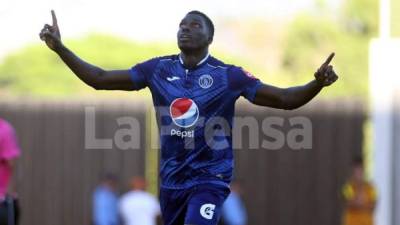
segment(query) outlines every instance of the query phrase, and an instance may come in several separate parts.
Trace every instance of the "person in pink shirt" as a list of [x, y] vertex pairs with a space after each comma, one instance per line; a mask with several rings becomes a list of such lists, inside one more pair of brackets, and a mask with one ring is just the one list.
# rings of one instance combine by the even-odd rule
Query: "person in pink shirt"
[[[20, 154], [20, 150], [18, 145], [16, 139], [15, 133], [13, 127], [9, 123], [4, 120], [0, 118], [0, 225], [7, 224], [10, 222], [9, 217], [10, 213], [9, 206], [13, 206], [14, 202], [7, 201], [7, 193], [13, 194], [9, 187], [12, 175], [14, 161]], [[12, 211], [13, 217], [17, 215]], [[13, 219], [13, 220], [15, 224], [15, 219]]]

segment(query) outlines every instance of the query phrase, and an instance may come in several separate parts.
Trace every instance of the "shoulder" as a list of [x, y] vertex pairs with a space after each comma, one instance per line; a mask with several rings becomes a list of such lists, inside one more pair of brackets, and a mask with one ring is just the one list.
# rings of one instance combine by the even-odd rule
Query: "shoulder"
[[150, 193], [146, 192], [147, 191], [144, 191], [140, 192], [140, 193], [138, 197], [141, 199], [142, 202], [144, 202], [158, 204], [158, 201], [156, 197]]
[[119, 198], [119, 202], [121, 206], [125, 206], [129, 204], [136, 199], [135, 194], [131, 191], [128, 192], [124, 194]]
[[241, 67], [231, 64], [224, 63], [224, 62], [214, 57], [210, 56], [210, 58], [207, 62], [207, 65], [211, 67], [225, 69], [230, 74], [234, 74], [236, 73], [243, 74], [244, 69]]
[[246, 70], [242, 67], [233, 65], [230, 65], [228, 72], [233, 76], [239, 77], [238, 76], [245, 78], [252, 79], [256, 79], [256, 78], [253, 74]]
[[153, 62], [153, 63], [155, 66], [160, 64], [169, 63], [179, 62], [179, 58], [178, 55], [168, 55], [164, 56], [161, 56], [153, 58], [147, 61], [149, 62]]
[[134, 197], [135, 196], [135, 192], [133, 191], [129, 191], [125, 193], [121, 196], [121, 199], [125, 199]]
[[227, 64], [226, 64], [220, 60], [214, 57], [210, 56], [210, 58], [211, 59], [207, 60], [207, 66], [217, 69], [216, 68], [227, 70], [228, 70], [231, 65]]
[[233, 83], [234, 83], [240, 86], [243, 86], [247, 84], [251, 84], [258, 81], [258, 79], [253, 75], [249, 72], [241, 67], [233, 65], [230, 65], [227, 72], [228, 78], [232, 84]]
[[159, 69], [161, 65], [165, 66], [168, 62], [172, 62], [177, 59], [177, 55], [170, 55], [168, 56], [163, 56], [152, 58], [146, 61], [137, 64], [131, 67], [131, 69], [129, 70], [131, 78], [134, 84], [135, 88], [135, 90], [139, 90], [147, 86], [149, 81], [154, 76], [152, 76], [155, 71]]
[[139, 192], [137, 192], [139, 196], [140, 194], [140, 197], [150, 199], [155, 198], [152, 194], [146, 191], [138, 191]]
[[169, 55], [156, 57], [159, 61], [179, 61], [179, 59], [178, 55], [174, 54], [173, 55]]
[[178, 59], [177, 55], [169, 55], [165, 56], [161, 56], [152, 58], [137, 64], [132, 68], [138, 68], [144, 70], [154, 68], [158, 66], [160, 62], [172, 62], [178, 60]]
[[157, 202], [157, 199], [153, 194], [146, 192], [147, 198], [151, 199], [152, 200], [156, 200]]

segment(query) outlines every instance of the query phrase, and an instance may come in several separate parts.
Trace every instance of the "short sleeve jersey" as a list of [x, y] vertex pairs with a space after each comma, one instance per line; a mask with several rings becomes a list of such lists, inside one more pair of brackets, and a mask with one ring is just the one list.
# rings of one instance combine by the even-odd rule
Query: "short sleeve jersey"
[[210, 183], [225, 185], [229, 185], [232, 178], [233, 162], [231, 129], [233, 121], [235, 102], [241, 95], [252, 102], [261, 83], [259, 80], [241, 68], [233, 65], [227, 65], [211, 56], [207, 56], [194, 68], [186, 69], [179, 55], [174, 55], [151, 59], [133, 66], [130, 71], [135, 91], [148, 87], [151, 91], [153, 102], [156, 112], [160, 134], [161, 156], [160, 168], [161, 186], [165, 188], [180, 189], [190, 187], [197, 184]]

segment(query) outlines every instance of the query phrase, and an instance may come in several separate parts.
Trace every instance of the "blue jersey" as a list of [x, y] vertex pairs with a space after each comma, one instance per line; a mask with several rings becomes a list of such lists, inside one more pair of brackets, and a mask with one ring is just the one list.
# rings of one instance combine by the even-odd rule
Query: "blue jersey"
[[161, 188], [182, 189], [199, 184], [210, 183], [228, 186], [232, 178], [233, 164], [232, 141], [231, 132], [233, 120], [235, 102], [241, 95], [252, 102], [255, 97], [255, 93], [261, 82], [250, 74], [239, 67], [226, 64], [210, 56], [203, 59], [195, 68], [186, 69], [179, 55], [174, 55], [152, 59], [134, 66], [130, 71], [132, 81], [136, 90], [148, 87], [152, 94], [153, 103], [155, 107], [160, 134], [161, 156], [160, 166]]

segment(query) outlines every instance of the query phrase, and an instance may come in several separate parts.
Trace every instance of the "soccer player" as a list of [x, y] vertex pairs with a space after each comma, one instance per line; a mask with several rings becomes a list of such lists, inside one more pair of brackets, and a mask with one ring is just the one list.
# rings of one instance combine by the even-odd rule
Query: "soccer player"
[[333, 52], [315, 73], [312, 81], [302, 86], [287, 88], [280, 88], [265, 84], [240, 67], [223, 63], [210, 55], [208, 49], [213, 40], [214, 26], [211, 20], [204, 14], [198, 11], [191, 11], [180, 21], [176, 40], [181, 53], [176, 55], [157, 57], [136, 65], [126, 70], [105, 70], [84, 61], [77, 56], [62, 43], [56, 16], [52, 10], [53, 25], [46, 24], [40, 33], [40, 37], [65, 63], [82, 81], [97, 90], [138, 90], [148, 87], [151, 91], [159, 125], [161, 148], [160, 177], [161, 175], [160, 201], [163, 220], [165, 225], [216, 225], [220, 216], [222, 204], [229, 193], [229, 184], [232, 178], [233, 162], [231, 130], [236, 99], [242, 96], [257, 105], [289, 110], [297, 108], [307, 103], [325, 87], [335, 82], [338, 77], [329, 64], [333, 57]]

